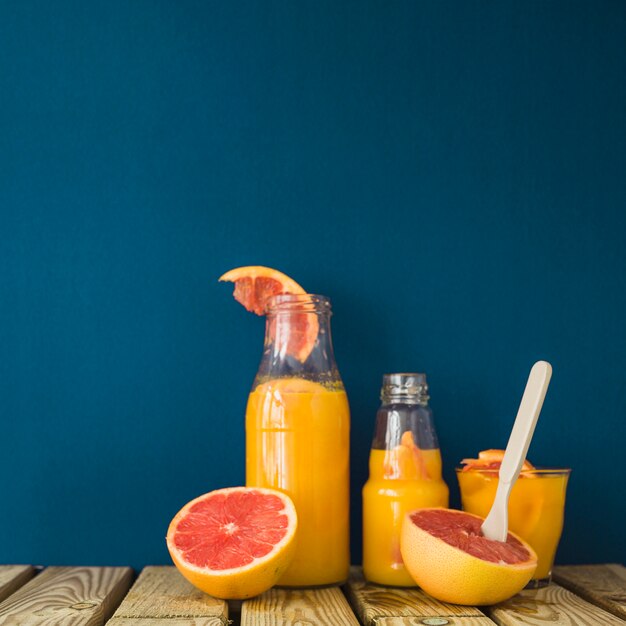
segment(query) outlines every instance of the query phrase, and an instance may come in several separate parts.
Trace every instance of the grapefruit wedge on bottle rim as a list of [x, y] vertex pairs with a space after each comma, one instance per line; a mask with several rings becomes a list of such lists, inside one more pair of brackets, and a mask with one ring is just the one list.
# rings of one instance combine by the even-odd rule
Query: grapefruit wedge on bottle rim
[[306, 294], [305, 290], [295, 281], [280, 271], [264, 266], [244, 266], [228, 271], [220, 277], [219, 281], [233, 282], [235, 285], [233, 297], [248, 310], [259, 315], [266, 315], [268, 301], [272, 296], [280, 294]]
[[534, 574], [537, 564], [537, 557], [531, 546], [510, 531], [505, 543], [488, 539], [481, 534], [482, 517], [465, 512], [451, 509], [435, 508], [424, 508], [409, 513], [404, 517], [401, 535], [401, 552], [405, 566], [417, 584], [427, 593], [441, 601], [464, 605], [492, 605], [510, 598], [524, 588]]
[[[265, 266], [243, 266], [229, 271], [222, 275], [218, 280], [234, 283], [234, 298], [249, 311], [261, 316], [267, 314], [270, 301], [273, 296], [287, 294], [307, 296], [306, 292], [298, 283], [282, 272]], [[288, 333], [281, 332], [281, 341], [285, 341], [286, 352], [303, 364], [313, 350], [319, 331], [319, 323], [316, 315], [312, 313], [302, 313], [295, 310], [289, 314], [288, 323]], [[276, 320], [273, 318], [270, 329], [270, 337], [276, 339]], [[303, 299], [302, 304], [310, 304], [311, 300]]]
[[258, 595], [276, 584], [293, 557], [297, 524], [296, 510], [290, 498], [283, 493], [273, 489], [250, 487], [234, 487], [212, 491], [189, 502], [179, 511], [170, 524], [167, 535], [167, 546], [174, 563], [183, 576], [196, 587], [213, 596], [224, 599], [242, 599]]

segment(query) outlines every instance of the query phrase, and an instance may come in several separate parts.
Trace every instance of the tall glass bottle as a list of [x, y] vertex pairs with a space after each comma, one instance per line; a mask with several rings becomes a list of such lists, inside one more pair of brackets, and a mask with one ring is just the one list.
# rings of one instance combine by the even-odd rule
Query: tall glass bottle
[[397, 586], [415, 586], [403, 563], [400, 551], [400, 532], [405, 513], [418, 508], [439, 506], [447, 508], [449, 492], [441, 473], [441, 457], [431, 409], [428, 405], [428, 388], [425, 375], [416, 373], [384, 374], [381, 395], [382, 403], [378, 411], [369, 464], [369, 478], [363, 489], [363, 570], [366, 579], [376, 583]]
[[246, 485], [275, 488], [285, 492], [293, 499], [298, 515], [297, 545], [295, 557], [278, 584], [285, 586], [313, 586], [339, 583], [347, 579], [349, 571], [349, 439], [350, 418], [347, 398], [334, 358], [330, 327], [331, 306], [329, 299], [321, 295], [276, 295], [269, 301], [263, 357], [249, 397], [246, 415]]

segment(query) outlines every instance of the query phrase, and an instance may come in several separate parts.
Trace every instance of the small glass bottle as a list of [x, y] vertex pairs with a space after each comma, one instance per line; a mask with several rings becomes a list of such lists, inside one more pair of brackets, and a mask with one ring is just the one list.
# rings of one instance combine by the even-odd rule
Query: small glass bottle
[[348, 401], [335, 361], [330, 330], [331, 304], [327, 297], [312, 294], [294, 295], [276, 295], [270, 300], [267, 315], [264, 353], [248, 402], [246, 414], [246, 485], [275, 488], [285, 492], [293, 499], [298, 516], [296, 555], [278, 584], [282, 586], [305, 587], [342, 583], [348, 578], [350, 564], [349, 545], [349, 439], [350, 419]]
[[442, 478], [441, 469], [442, 462], [431, 409], [428, 405], [428, 388], [425, 374], [415, 373], [384, 374], [381, 395], [382, 403], [378, 411], [369, 464], [369, 478], [363, 489], [363, 572], [368, 581], [391, 586], [416, 586], [403, 564], [400, 549], [400, 535], [403, 518], [408, 511], [424, 507], [448, 506], [449, 490]]

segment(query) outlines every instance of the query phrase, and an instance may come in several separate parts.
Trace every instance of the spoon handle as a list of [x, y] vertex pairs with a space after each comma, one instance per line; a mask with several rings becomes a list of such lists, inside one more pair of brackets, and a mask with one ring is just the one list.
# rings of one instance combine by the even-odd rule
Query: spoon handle
[[517, 479], [526, 456], [545, 397], [552, 372], [550, 364], [544, 361], [539, 361], [532, 367], [509, 440], [505, 452], [499, 472], [499, 481], [493, 505], [481, 528], [484, 536], [497, 541], [506, 541], [508, 530], [508, 501], [512, 487]]
[[552, 369], [550, 364], [544, 361], [539, 361], [532, 367], [516, 418], [505, 452], [499, 473], [499, 482], [514, 482], [518, 477], [529, 448], [552, 374]]

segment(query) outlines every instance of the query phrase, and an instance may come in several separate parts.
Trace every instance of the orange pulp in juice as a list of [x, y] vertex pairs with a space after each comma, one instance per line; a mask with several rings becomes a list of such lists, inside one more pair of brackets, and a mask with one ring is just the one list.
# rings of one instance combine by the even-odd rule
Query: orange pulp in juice
[[[533, 579], [543, 579], [549, 577], [563, 526], [566, 487], [570, 471], [530, 470], [521, 473], [511, 492], [509, 503], [509, 529], [528, 542], [538, 555], [538, 565]], [[486, 471], [457, 469], [457, 475], [461, 493], [463, 510], [483, 517], [487, 516], [494, 500], [498, 481], [498, 470]]]
[[441, 455], [439, 449], [420, 449], [414, 443], [411, 431], [406, 431], [402, 436], [400, 445], [388, 450], [371, 449], [369, 463], [369, 479], [363, 489], [363, 572], [367, 580], [381, 584], [396, 586], [416, 586], [406, 569], [400, 553], [400, 532], [405, 514], [415, 509], [425, 507], [448, 506], [448, 488], [441, 476]]
[[249, 396], [246, 414], [246, 485], [275, 488], [288, 494], [295, 504], [298, 520], [296, 552], [291, 564], [277, 584], [288, 586], [310, 586], [340, 583], [347, 579], [350, 565], [349, 546], [349, 409], [345, 391], [338, 386], [330, 387], [297, 378], [275, 379], [258, 386]]

